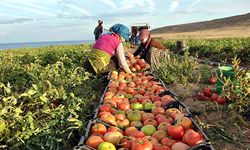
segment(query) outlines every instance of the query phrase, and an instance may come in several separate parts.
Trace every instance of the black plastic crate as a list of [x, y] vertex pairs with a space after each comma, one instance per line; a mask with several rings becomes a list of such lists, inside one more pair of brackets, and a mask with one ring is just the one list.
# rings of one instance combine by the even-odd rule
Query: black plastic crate
[[73, 150], [96, 150], [92, 148], [85, 145], [77, 145], [79, 146], [75, 146]]
[[110, 79], [107, 85], [104, 90], [100, 100], [100, 103], [103, 103], [104, 98], [105, 94], [106, 93], [108, 89], [108, 85], [113, 81], [111, 80]]
[[188, 149], [189, 150], [214, 150], [213, 146], [211, 144], [207, 143], [202, 143], [195, 145], [195, 146]]
[[96, 109], [95, 108], [95, 113], [93, 119], [99, 118], [98, 117], [99, 109], [100, 103]]

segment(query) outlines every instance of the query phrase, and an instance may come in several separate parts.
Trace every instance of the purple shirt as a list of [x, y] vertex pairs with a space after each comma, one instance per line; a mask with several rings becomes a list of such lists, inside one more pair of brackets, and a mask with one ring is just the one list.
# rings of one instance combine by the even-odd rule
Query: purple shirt
[[114, 55], [117, 48], [121, 42], [118, 38], [111, 34], [104, 34], [100, 36], [94, 45], [93, 48], [105, 51], [106, 52], [112, 56]]

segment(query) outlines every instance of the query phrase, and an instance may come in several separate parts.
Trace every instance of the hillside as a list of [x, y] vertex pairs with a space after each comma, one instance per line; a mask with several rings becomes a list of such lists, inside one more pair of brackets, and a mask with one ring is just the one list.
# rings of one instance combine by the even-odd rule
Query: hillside
[[250, 37], [250, 13], [247, 14], [235, 16], [219, 19], [208, 21], [193, 23], [177, 25], [163, 27], [151, 30], [152, 35], [155, 37], [166, 39], [187, 38], [212, 38], [233, 37]]

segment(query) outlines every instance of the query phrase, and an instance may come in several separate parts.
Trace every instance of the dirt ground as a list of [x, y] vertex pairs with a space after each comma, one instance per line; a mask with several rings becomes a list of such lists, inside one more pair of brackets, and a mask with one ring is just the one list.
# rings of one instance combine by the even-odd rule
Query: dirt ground
[[[229, 136], [234, 136], [235, 141], [229, 141], [221, 138], [220, 133], [210, 132], [212, 131], [208, 128], [203, 129], [207, 134], [215, 150], [246, 150], [250, 149], [250, 121], [245, 120], [244, 118], [240, 118], [235, 114], [232, 113], [225, 110], [225, 106], [218, 105], [213, 102], [202, 101], [194, 100], [193, 95], [202, 90], [201, 89], [200, 85], [194, 84], [190, 84], [189, 86], [185, 86], [178, 84], [168, 85], [168, 88], [177, 95], [179, 99], [187, 105], [192, 113], [195, 114], [195, 118], [201, 127], [203, 126], [210, 127], [216, 126], [217, 127], [221, 126]], [[243, 142], [234, 142], [238, 140], [240, 135]]]

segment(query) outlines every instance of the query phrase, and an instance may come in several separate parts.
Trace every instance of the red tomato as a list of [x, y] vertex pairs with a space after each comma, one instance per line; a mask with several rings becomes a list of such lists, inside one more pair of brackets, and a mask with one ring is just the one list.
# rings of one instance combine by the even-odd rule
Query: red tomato
[[152, 113], [155, 115], [160, 114], [164, 114], [165, 111], [164, 108], [160, 107], [156, 107], [152, 109]]
[[118, 91], [122, 91], [127, 87], [123, 86], [120, 86], [118, 87], [117, 88]]
[[184, 133], [184, 130], [182, 126], [169, 126], [167, 131], [168, 135], [169, 135], [174, 139], [181, 139]]
[[148, 119], [155, 119], [154, 115], [151, 113], [144, 113], [142, 116], [142, 120], [143, 122]]
[[152, 144], [151, 143], [151, 142], [146, 139], [136, 139], [136, 140], [132, 142], [132, 145], [131, 150], [152, 150], [153, 148]]
[[124, 82], [120, 82], [117, 84], [121, 87], [125, 87], [127, 84]]
[[118, 127], [123, 128], [124, 128], [128, 127], [130, 123], [128, 119], [123, 119], [125, 120], [117, 120], [116, 122], [118, 126]]
[[141, 131], [135, 131], [130, 135], [133, 137], [137, 138], [141, 138], [145, 137], [145, 134]]
[[163, 95], [165, 96], [161, 97], [161, 101], [165, 103], [166, 104], [173, 101], [174, 99], [172, 96], [168, 95]]
[[226, 99], [222, 97], [218, 96], [218, 99], [217, 97], [216, 101], [218, 104], [222, 104], [222, 105], [226, 103]]
[[140, 128], [143, 126], [142, 122], [138, 121], [132, 121], [130, 124], [130, 126]]
[[140, 71], [141, 69], [140, 64], [139, 66], [138, 64], [134, 66], [137, 71]]
[[105, 112], [110, 112], [111, 113], [112, 112], [112, 108], [110, 104], [104, 104], [99, 107], [100, 112], [107, 111]]
[[156, 95], [157, 96], [152, 96], [151, 99], [152, 102], [160, 101], [161, 99], [161, 97]]
[[213, 101], [216, 101], [219, 95], [217, 93], [213, 93], [211, 97], [212, 102]]
[[215, 77], [210, 77], [209, 80], [210, 85], [211, 84], [215, 84], [217, 80], [217, 78]]
[[104, 140], [99, 136], [97, 136], [93, 135], [89, 137], [86, 141], [86, 145], [95, 149], [97, 148], [100, 143], [104, 142]]
[[183, 117], [177, 120], [177, 125], [179, 125], [183, 127], [185, 129], [183, 130], [190, 129], [192, 126], [192, 122], [189, 118], [185, 117]]
[[135, 127], [129, 127], [125, 129], [125, 135], [127, 136], [129, 136], [134, 132], [139, 130]]
[[154, 77], [150, 75], [148, 75], [146, 76], [148, 80], [154, 79]]
[[127, 102], [121, 102], [117, 103], [117, 105], [118, 109], [123, 110], [130, 109], [130, 104]]
[[155, 107], [159, 107], [162, 106], [162, 102], [160, 101], [155, 101], [154, 103]]
[[115, 83], [113, 82], [109, 84], [108, 87], [111, 88], [117, 88], [119, 86]]
[[171, 147], [174, 143], [175, 145], [176, 141], [167, 137], [166, 137], [161, 140], [161, 144], [166, 146]]
[[155, 138], [151, 136], [147, 136], [142, 139], [146, 139], [148, 140], [153, 144], [151, 145], [155, 145], [159, 144], [158, 140]]
[[115, 145], [113, 146], [117, 146], [118, 145], [120, 140], [123, 136], [120, 132], [116, 131], [112, 131], [114, 132], [108, 132], [103, 136], [103, 140], [106, 142], [110, 142], [111, 143]]
[[116, 114], [114, 115], [117, 120], [122, 120], [126, 119], [126, 118], [125, 114]]
[[157, 130], [157, 131], [153, 133], [152, 137], [156, 138], [159, 142], [164, 138], [168, 136], [166, 132], [167, 131], [161, 130]]
[[180, 142], [178, 142], [174, 144], [171, 148], [171, 150], [186, 150], [190, 148], [189, 146], [184, 143]]
[[98, 124], [94, 124], [91, 128], [91, 133], [98, 133], [104, 135], [107, 131], [107, 130], [106, 126], [100, 123], [96, 123]]
[[205, 87], [203, 90], [204, 96], [210, 97], [212, 93], [212, 89], [209, 87]]
[[133, 141], [136, 139], [133, 137], [128, 137], [124, 136], [120, 141], [119, 146], [122, 146], [120, 147], [130, 149], [132, 144], [132, 140]]
[[166, 110], [166, 115], [171, 116], [175, 121], [176, 119], [176, 117], [181, 114], [183, 113], [178, 109], [176, 108], [170, 108]]
[[193, 131], [188, 131], [190, 132], [185, 133], [182, 139], [183, 139], [184, 142], [188, 144], [188, 145], [192, 147], [193, 146], [197, 144], [202, 142], [203, 140], [202, 136], [197, 132]]
[[210, 100], [208, 96], [207, 98], [204, 94], [205, 93], [197, 93], [195, 96], [195, 98], [201, 101], [209, 101]]
[[115, 116], [114, 116], [111, 114], [105, 114], [100, 117], [100, 118], [104, 121], [113, 125], [116, 125], [116, 120]]
[[170, 123], [162, 122], [162, 124], [161, 122], [157, 128], [157, 130], [162, 130], [167, 131], [167, 129], [171, 124]]
[[146, 125], [150, 125], [157, 126], [158, 124], [156, 120], [152, 119], [148, 119], [143, 122], [144, 127]]
[[160, 116], [159, 113], [156, 119], [158, 123], [164, 123], [162, 122], [168, 123], [172, 123], [174, 121], [172, 117], [163, 115]]
[[121, 133], [123, 135], [124, 134], [122, 129], [121, 131], [121, 129], [114, 126], [111, 126], [109, 127], [107, 132], [113, 132], [117, 131]]
[[129, 87], [133, 88], [137, 85], [133, 82], [130, 82], [128, 85]]

